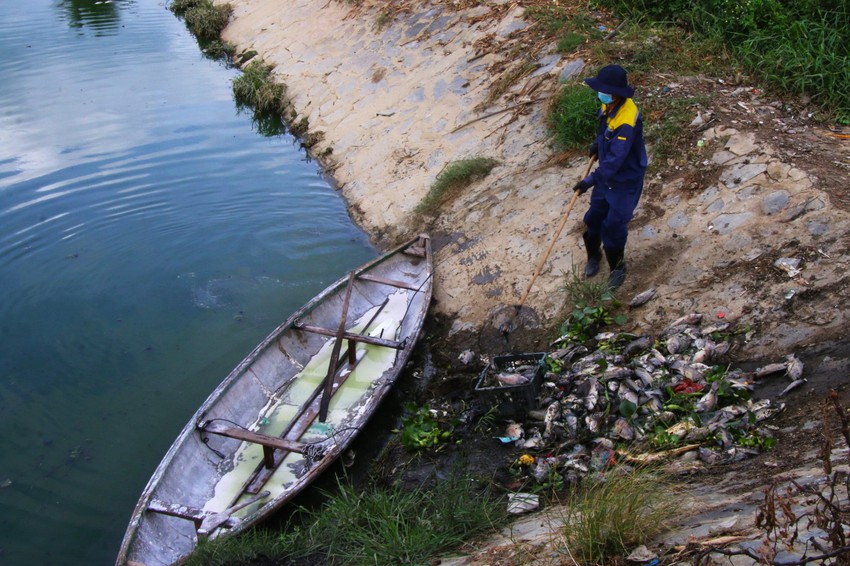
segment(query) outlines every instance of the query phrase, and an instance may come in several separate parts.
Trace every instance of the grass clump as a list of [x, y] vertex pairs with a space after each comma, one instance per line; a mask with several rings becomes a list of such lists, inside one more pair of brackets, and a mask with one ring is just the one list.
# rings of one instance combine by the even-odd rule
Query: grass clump
[[666, 522], [675, 516], [681, 502], [668, 483], [660, 476], [647, 470], [638, 470], [626, 473], [623, 469], [606, 473], [603, 481], [586, 480], [570, 497], [566, 509], [564, 534], [566, 546], [573, 558], [582, 564], [591, 565], [612, 564], [614, 556], [622, 556], [663, 531]]
[[211, 0], [174, 0], [170, 6], [171, 11], [177, 15], [182, 16], [189, 30], [200, 40], [210, 41], [218, 38], [228, 23], [233, 11], [231, 4], [214, 5]]
[[251, 61], [241, 75], [233, 79], [233, 94], [238, 107], [242, 109], [250, 107], [258, 112], [272, 112], [281, 113], [284, 108], [284, 99], [285, 89], [283, 85], [274, 81], [272, 75], [273, 65], [265, 63], [262, 59]]
[[489, 174], [491, 170], [499, 164], [499, 160], [483, 157], [474, 157], [453, 162], [447, 165], [445, 169], [439, 174], [427, 194], [415, 209], [418, 214], [434, 215], [441, 205], [457, 195], [459, 191], [468, 186], [475, 181]]
[[315, 510], [300, 508], [283, 534], [276, 535], [261, 531], [252, 531], [239, 536], [201, 545], [188, 561], [189, 565], [221, 565], [231, 563], [250, 563], [251, 559], [262, 555], [271, 559], [296, 561], [310, 557], [313, 563], [342, 564], [428, 564], [434, 556], [457, 547], [474, 536], [490, 531], [504, 522], [506, 513], [504, 502], [469, 476], [453, 470], [446, 479], [436, 482], [430, 490], [423, 487], [412, 489], [399, 484], [383, 488], [374, 486], [360, 492], [352, 486], [340, 483], [338, 492], [332, 494], [324, 493], [327, 502]]
[[586, 149], [595, 137], [598, 125], [597, 112], [599, 106], [594, 92], [588, 86], [578, 83], [564, 85], [555, 99], [548, 116], [550, 130], [553, 135], [555, 144], [562, 150]]
[[569, 302], [574, 308], [559, 329], [560, 333], [559, 342], [567, 341], [575, 343], [584, 343], [597, 334], [602, 328], [613, 324], [622, 325], [627, 321], [626, 315], [614, 315], [611, 309], [620, 306], [606, 282], [596, 281], [584, 278], [579, 272], [575, 266], [566, 280], [565, 289]]
[[237, 110], [242, 111], [250, 110], [252, 114], [252, 123], [260, 134], [268, 137], [280, 135], [286, 132], [286, 126], [282, 118], [287, 109], [286, 90], [284, 85], [275, 81], [272, 74], [274, 66], [266, 63], [261, 59], [254, 59], [243, 69], [243, 73], [233, 80], [232, 87]]

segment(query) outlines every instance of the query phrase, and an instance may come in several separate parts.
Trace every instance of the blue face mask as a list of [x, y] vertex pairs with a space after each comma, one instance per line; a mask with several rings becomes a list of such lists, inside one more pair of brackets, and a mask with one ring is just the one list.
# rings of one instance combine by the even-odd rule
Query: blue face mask
[[597, 95], [600, 102], [607, 105], [610, 104], [613, 100], [612, 96], [610, 94], [606, 94], [599, 91]]

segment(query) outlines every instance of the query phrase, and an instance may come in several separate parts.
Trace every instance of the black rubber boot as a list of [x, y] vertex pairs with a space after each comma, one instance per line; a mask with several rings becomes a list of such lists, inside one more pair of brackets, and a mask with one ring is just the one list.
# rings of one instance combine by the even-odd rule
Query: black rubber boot
[[585, 270], [585, 277], [589, 278], [592, 277], [598, 273], [602, 257], [601, 246], [601, 238], [598, 236], [591, 236], [586, 230], [582, 235], [585, 245], [588, 258]]
[[624, 249], [620, 248], [616, 249], [604, 248], [605, 255], [611, 271], [608, 281], [608, 287], [611, 289], [615, 289], [621, 286], [625, 280], [626, 270], [624, 259]]

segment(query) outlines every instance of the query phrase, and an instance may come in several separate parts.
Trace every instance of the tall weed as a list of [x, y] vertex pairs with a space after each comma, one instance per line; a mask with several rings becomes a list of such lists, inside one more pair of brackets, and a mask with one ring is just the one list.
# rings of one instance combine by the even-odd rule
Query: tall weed
[[565, 543], [571, 555], [581, 564], [594, 565], [611, 564], [615, 556], [621, 556], [663, 531], [665, 525], [675, 514], [682, 503], [662, 477], [646, 470], [636, 470], [629, 473], [622, 470], [614, 470], [607, 473], [601, 481], [586, 480], [568, 501], [564, 529]]

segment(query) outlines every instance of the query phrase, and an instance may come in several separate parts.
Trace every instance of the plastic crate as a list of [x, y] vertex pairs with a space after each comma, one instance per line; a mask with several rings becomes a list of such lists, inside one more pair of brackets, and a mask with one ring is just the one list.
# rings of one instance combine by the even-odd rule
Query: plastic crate
[[[530, 410], [537, 408], [537, 396], [545, 374], [545, 368], [543, 364], [545, 353], [526, 353], [510, 355], [495, 356], [490, 363], [482, 372], [475, 386], [476, 393], [489, 402], [491, 406], [498, 406], [500, 415], [504, 417], [512, 417], [523, 416]], [[510, 372], [520, 366], [537, 364], [537, 369], [528, 383], [517, 385], [486, 385], [492, 376], [501, 372]]]

